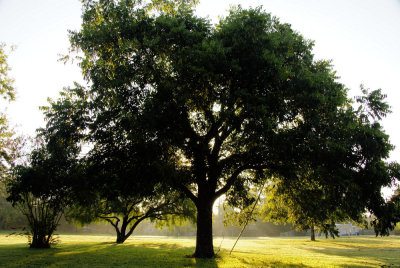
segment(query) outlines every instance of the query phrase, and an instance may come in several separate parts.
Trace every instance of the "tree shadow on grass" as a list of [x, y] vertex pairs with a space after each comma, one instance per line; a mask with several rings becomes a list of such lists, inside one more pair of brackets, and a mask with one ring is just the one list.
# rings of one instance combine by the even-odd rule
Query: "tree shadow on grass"
[[69, 244], [57, 248], [32, 250], [25, 245], [14, 245], [0, 246], [0, 267], [42, 267], [46, 266], [61, 267], [218, 267], [215, 259], [206, 260], [190, 259], [183, 257], [195, 251], [193, 247], [182, 248], [176, 244], [149, 244], [151, 245], [129, 244], [125, 245], [104, 242], [96, 244], [81, 244], [75, 245]]
[[182, 245], [178, 243], [148, 242], [141, 243], [140, 241], [118, 244], [111, 242], [65, 244], [61, 243], [58, 247], [49, 249], [29, 249], [26, 244], [12, 244], [0, 246], [0, 267], [42, 267], [46, 266], [57, 267], [218, 267], [222, 265], [236, 267], [309, 267], [303, 264], [295, 264], [254, 258], [248, 254], [241, 253], [230, 256], [228, 252], [222, 251], [218, 253], [218, 257], [213, 259], [185, 258], [188, 255], [192, 255], [195, 247]]
[[[333, 256], [337, 256], [343, 258], [350, 258], [354, 260], [357, 259], [365, 264], [372, 265], [377, 265], [377, 261], [381, 267], [400, 267], [400, 245], [396, 247], [385, 248], [385, 247], [381, 241], [377, 241], [374, 244], [379, 246], [369, 245], [356, 245], [341, 243], [337, 243], [331, 246], [326, 245], [322, 248], [309, 248], [306, 250], [316, 253], [321, 256], [326, 255]], [[359, 265], [346, 264], [345, 267], [359, 267]], [[337, 246], [341, 246], [341, 248], [335, 247]]]
[[226, 262], [233, 261], [234, 267], [249, 267], [253, 266], [258, 267], [308, 267], [303, 265], [294, 265], [278, 262], [253, 262], [244, 256], [237, 256], [233, 257], [221, 252], [219, 257], [211, 259], [189, 258], [184, 257], [193, 254], [195, 247], [184, 247], [178, 244], [148, 243], [126, 244], [118, 244], [110, 242], [103, 242], [99, 243], [65, 244], [56, 248], [46, 249], [29, 249], [26, 244], [6, 245], [0, 245], [0, 267], [43, 267], [47, 266], [56, 267], [218, 267], [222, 264], [227, 267]]
[[263, 258], [262, 256], [270, 256], [275, 254], [266, 254], [260, 251], [259, 253], [238, 250], [231, 255], [229, 255], [229, 251], [226, 251], [221, 254], [224, 258], [230, 258], [234, 260], [239, 264], [234, 267], [285, 267], [302, 268], [313, 267], [303, 264], [300, 259], [298, 263], [291, 263], [290, 261], [286, 261], [284, 257], [282, 261], [272, 260], [268, 257]]

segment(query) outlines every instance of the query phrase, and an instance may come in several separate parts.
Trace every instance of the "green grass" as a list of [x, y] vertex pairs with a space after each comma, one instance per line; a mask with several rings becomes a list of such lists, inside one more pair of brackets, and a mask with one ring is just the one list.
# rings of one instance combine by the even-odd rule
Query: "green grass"
[[214, 242], [216, 253], [221, 243], [222, 247], [216, 259], [206, 260], [184, 257], [194, 252], [195, 238], [151, 237], [133, 237], [121, 245], [114, 244], [114, 236], [76, 235], [59, 235], [61, 242], [53, 249], [28, 249], [26, 237], [12, 236], [8, 237], [0, 233], [0, 267], [400, 267], [400, 237], [391, 237], [377, 238], [372, 236], [348, 237], [327, 240], [322, 238], [316, 242], [309, 242], [307, 237], [293, 238], [242, 238], [238, 243], [233, 253], [229, 256], [229, 251], [234, 242], [234, 238], [215, 238]]

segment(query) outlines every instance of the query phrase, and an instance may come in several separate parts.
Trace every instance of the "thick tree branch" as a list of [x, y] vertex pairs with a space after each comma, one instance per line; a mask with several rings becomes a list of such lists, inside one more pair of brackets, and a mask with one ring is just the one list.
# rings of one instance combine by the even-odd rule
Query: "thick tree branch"
[[[109, 222], [114, 228], [118, 229], [118, 225], [120, 221], [120, 219], [118, 217], [114, 216], [99, 216], [99, 218], [101, 218]], [[111, 219], [115, 219], [116, 220], [114, 224], [114, 221]]]
[[223, 194], [227, 192], [232, 186], [237, 178], [240, 174], [242, 172], [248, 168], [245, 166], [241, 166], [243, 167], [238, 168], [228, 179], [225, 185], [217, 191], [215, 192], [214, 199], [216, 199], [219, 197]]
[[143, 218], [139, 218], [132, 226], [129, 231], [126, 235], [126, 237], [129, 237], [133, 232], [140, 222], [141, 222], [145, 219], [149, 217], [141, 217]]
[[267, 166], [265, 165], [244, 165], [240, 167], [228, 178], [228, 179], [225, 185], [216, 192], [215, 195], [214, 199], [216, 199], [228, 191], [232, 186], [240, 174], [242, 172], [246, 170], [262, 170], [267, 168]]
[[198, 198], [184, 185], [180, 184], [179, 187], [180, 190], [182, 190], [182, 192], [196, 204]]

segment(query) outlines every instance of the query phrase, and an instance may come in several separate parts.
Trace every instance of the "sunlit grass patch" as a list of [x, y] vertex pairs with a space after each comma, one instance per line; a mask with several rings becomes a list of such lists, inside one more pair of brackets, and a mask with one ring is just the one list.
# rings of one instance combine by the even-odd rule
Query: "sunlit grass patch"
[[145, 237], [135, 236], [129, 239], [123, 244], [115, 244], [115, 237], [104, 235], [60, 235], [61, 242], [53, 249], [28, 249], [26, 237], [0, 235], [0, 267], [380, 267], [385, 265], [400, 266], [400, 237], [346, 237], [335, 239], [321, 239], [316, 242], [309, 242], [307, 237], [293, 238], [244, 238], [239, 241], [233, 253], [229, 255], [230, 250], [236, 238], [214, 238], [214, 245], [218, 258], [208, 260], [188, 258], [194, 251], [195, 241], [194, 237]]

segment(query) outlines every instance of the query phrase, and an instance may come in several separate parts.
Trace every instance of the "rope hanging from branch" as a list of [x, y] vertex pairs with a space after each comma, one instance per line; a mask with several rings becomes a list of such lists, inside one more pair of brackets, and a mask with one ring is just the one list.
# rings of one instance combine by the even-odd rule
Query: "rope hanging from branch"
[[246, 220], [246, 221], [233, 246], [229, 254], [231, 255], [231, 254], [235, 247], [242, 234], [247, 226], [250, 219], [260, 198], [262, 192], [264, 188], [265, 182], [264, 183], [261, 188], [259, 192], [258, 196], [250, 213]]

